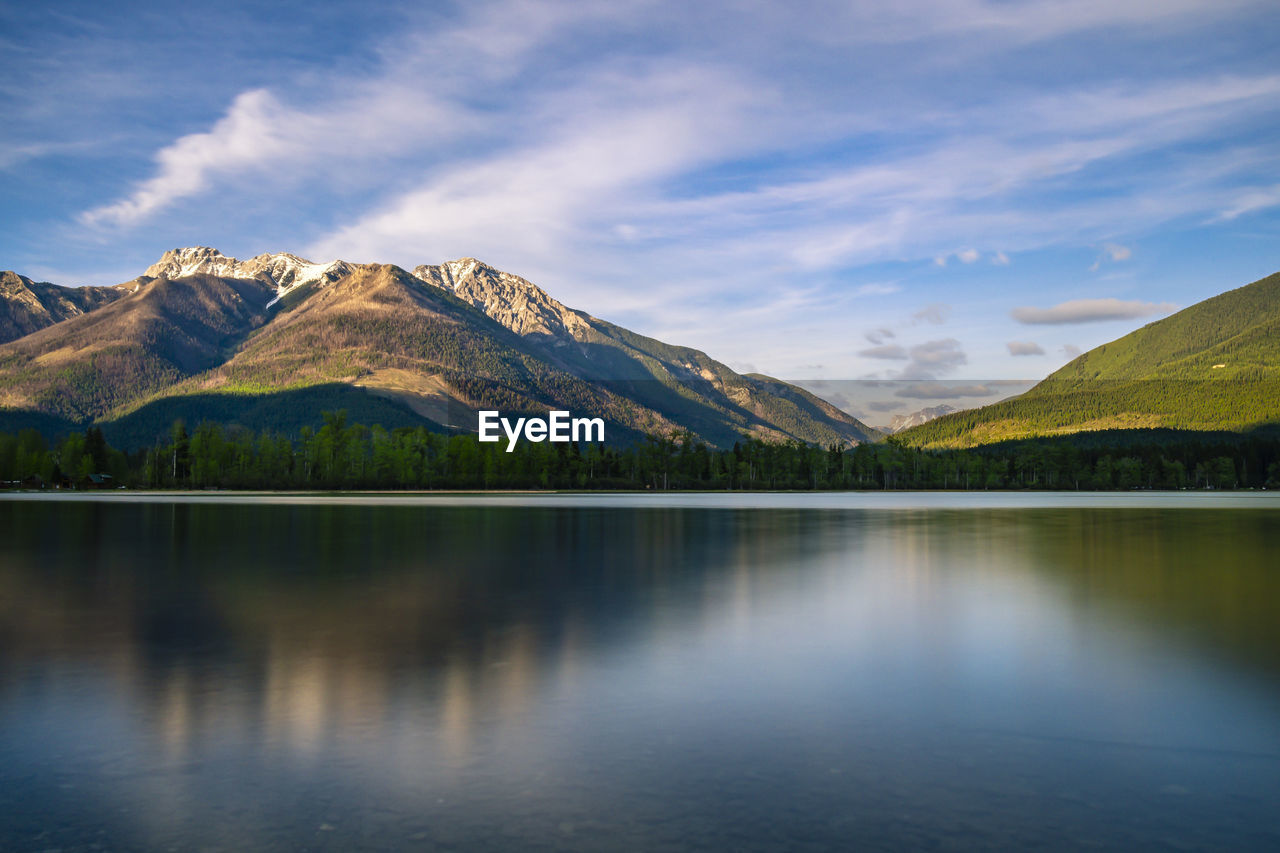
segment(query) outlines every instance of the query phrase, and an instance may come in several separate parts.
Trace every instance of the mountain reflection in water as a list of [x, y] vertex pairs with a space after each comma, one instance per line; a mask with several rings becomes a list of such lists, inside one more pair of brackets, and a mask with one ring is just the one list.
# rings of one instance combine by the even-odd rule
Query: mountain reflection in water
[[0, 528], [0, 848], [174, 847], [392, 849], [404, 846], [748, 849], [804, 846], [1145, 847], [1163, 844], [1240, 849], [1280, 844], [1280, 828], [1270, 809], [1280, 792], [1280, 577], [1273, 565], [1280, 537], [1276, 511], [1064, 508], [863, 510], [599, 508], [586, 499], [577, 507], [3, 503]]

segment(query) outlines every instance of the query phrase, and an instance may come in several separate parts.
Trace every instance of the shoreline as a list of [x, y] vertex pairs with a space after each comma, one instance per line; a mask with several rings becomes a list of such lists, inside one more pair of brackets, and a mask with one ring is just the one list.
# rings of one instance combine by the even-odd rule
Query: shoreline
[[154, 504], [413, 506], [443, 506], [649, 509], [653, 508], [867, 510], [969, 509], [1053, 509], [1090, 508], [1212, 509], [1245, 508], [1280, 510], [1280, 491], [1131, 491], [1127, 492], [981, 491], [712, 492], [552, 491], [387, 491], [383, 492], [145, 491], [0, 491], [0, 502]]

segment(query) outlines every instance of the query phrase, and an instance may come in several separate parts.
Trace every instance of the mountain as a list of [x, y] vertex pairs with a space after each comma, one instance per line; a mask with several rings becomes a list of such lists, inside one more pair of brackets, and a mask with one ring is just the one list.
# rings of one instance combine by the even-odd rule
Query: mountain
[[957, 411], [954, 407], [944, 404], [933, 407], [927, 407], [905, 415], [897, 415], [892, 418], [888, 426], [880, 428], [883, 433], [895, 434], [910, 428], [921, 425], [942, 416]]
[[282, 297], [294, 290], [308, 285], [331, 283], [352, 271], [352, 266], [342, 261], [334, 261], [328, 264], [316, 264], [289, 253], [263, 254], [245, 261], [226, 257], [218, 250], [208, 247], [191, 247], [169, 250], [143, 273], [145, 278], [166, 277], [172, 279], [201, 274], [224, 278], [262, 279], [276, 287], [278, 297]]
[[901, 434], [911, 444], [936, 447], [963, 447], [1003, 440], [1101, 430], [1166, 428], [1203, 431], [1224, 430], [1245, 431], [1280, 423], [1280, 277], [1279, 273], [1204, 301], [1081, 355], [1022, 395], [981, 408], [948, 415]]
[[137, 290], [95, 311], [79, 315], [0, 346], [0, 405], [10, 409], [34, 410], [76, 421], [97, 420], [132, 402], [160, 392], [185, 377], [201, 373], [221, 362], [230, 347], [249, 331], [265, 323], [274, 289], [259, 280], [225, 279], [207, 275], [196, 275], [181, 279], [156, 278], [140, 284]]
[[134, 282], [119, 287], [117, 300], [0, 346], [0, 404], [12, 419], [18, 412], [59, 416], [68, 424], [101, 423], [109, 437], [129, 447], [153, 442], [177, 417], [283, 430], [317, 420], [320, 408], [347, 408], [351, 421], [475, 430], [477, 408], [531, 413], [556, 408], [606, 419], [611, 437], [628, 438], [686, 430], [715, 445], [726, 446], [743, 436], [845, 445], [878, 437], [877, 432], [807, 392], [766, 376], [738, 374], [698, 350], [668, 345], [567, 307], [528, 281], [470, 258], [409, 271], [386, 264], [316, 263], [282, 252], [239, 261], [206, 246], [171, 250]]
[[44, 282], [37, 282], [11, 271], [0, 272], [0, 343], [11, 341], [72, 317], [86, 313], [116, 300], [128, 292], [125, 287], [65, 287]]
[[[795, 438], [827, 444], [876, 439], [878, 434], [831, 404], [798, 387], [761, 374], [741, 375], [697, 349], [666, 344], [564, 306], [532, 283], [468, 257], [448, 264], [415, 267], [414, 276], [454, 295], [518, 335], [544, 359], [567, 372], [653, 408], [700, 433], [716, 430], [716, 423], [727, 415], [736, 423], [773, 438]], [[848, 432], [855, 423], [857, 432]]]

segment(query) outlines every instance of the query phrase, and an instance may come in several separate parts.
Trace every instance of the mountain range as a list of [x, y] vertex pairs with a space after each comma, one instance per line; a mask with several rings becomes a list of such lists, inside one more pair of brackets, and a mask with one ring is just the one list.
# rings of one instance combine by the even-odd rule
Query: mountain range
[[1081, 355], [1023, 394], [980, 408], [948, 414], [899, 433], [903, 442], [924, 447], [966, 447], [1008, 440], [1101, 431], [1158, 429], [1247, 432], [1280, 424], [1280, 277], [1280, 273], [1212, 297]]
[[545, 413], [551, 407], [606, 419], [611, 440], [687, 432], [717, 447], [747, 437], [848, 446], [880, 437], [878, 432], [827, 402], [793, 385], [759, 374], [739, 374], [699, 350], [660, 342], [561, 304], [535, 284], [471, 258], [407, 270], [390, 264], [315, 263], [288, 253], [265, 254], [241, 261], [206, 246], [172, 249], [133, 280], [110, 287], [63, 287], [4, 272], [0, 285], [0, 428], [33, 425], [49, 430], [98, 424], [113, 443], [126, 448], [150, 445], [179, 418], [191, 423], [203, 420], [285, 431], [316, 423], [322, 410], [346, 409], [352, 422], [474, 431], [478, 409]]

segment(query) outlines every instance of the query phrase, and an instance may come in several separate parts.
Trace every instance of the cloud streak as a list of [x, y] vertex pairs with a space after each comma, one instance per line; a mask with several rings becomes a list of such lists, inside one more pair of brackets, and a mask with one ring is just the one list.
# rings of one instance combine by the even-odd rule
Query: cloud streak
[[281, 165], [289, 171], [345, 157], [372, 158], [430, 138], [466, 131], [468, 122], [448, 106], [394, 87], [383, 87], [314, 112], [285, 106], [267, 89], [248, 90], [236, 97], [224, 115], [206, 132], [185, 135], [155, 154], [156, 174], [140, 183], [126, 198], [83, 212], [79, 221], [90, 226], [135, 226], [175, 203], [214, 190], [221, 179], [254, 173], [268, 177]]
[[1034, 325], [1054, 325], [1079, 324], [1119, 320], [1131, 320], [1159, 314], [1167, 314], [1177, 309], [1175, 304], [1164, 302], [1160, 303], [1137, 301], [1124, 301], [1114, 298], [1098, 298], [1066, 301], [1047, 308], [1024, 306], [1014, 308], [1009, 315], [1019, 323]]

